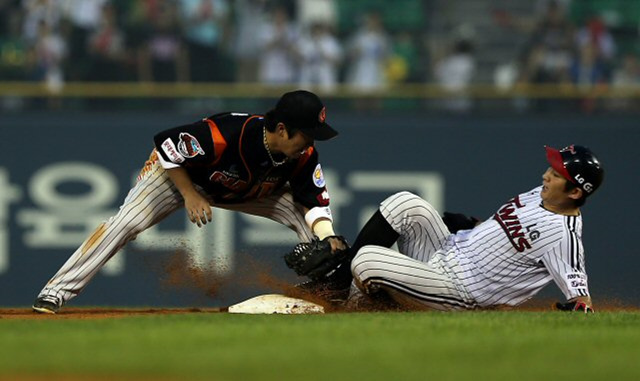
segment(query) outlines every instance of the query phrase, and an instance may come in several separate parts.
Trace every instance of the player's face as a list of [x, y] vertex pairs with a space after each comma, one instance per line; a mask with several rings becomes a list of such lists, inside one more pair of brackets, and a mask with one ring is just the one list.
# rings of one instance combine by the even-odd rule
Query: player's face
[[543, 187], [541, 193], [542, 200], [545, 206], [554, 206], [563, 208], [568, 204], [572, 204], [569, 192], [565, 191], [565, 184], [567, 181], [562, 175], [552, 168], [550, 166], [543, 175]]
[[301, 132], [297, 131], [290, 136], [285, 132], [288, 138], [282, 142], [281, 150], [287, 157], [295, 159], [299, 158], [307, 149], [313, 145], [314, 140]]

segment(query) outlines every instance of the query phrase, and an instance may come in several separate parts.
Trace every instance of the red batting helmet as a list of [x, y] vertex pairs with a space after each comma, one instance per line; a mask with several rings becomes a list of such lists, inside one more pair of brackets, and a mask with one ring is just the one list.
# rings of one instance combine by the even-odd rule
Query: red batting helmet
[[559, 150], [545, 145], [547, 160], [555, 170], [568, 180], [583, 190], [587, 196], [592, 194], [602, 183], [604, 175], [604, 170], [599, 161], [591, 151], [587, 147], [576, 145], [572, 145]]

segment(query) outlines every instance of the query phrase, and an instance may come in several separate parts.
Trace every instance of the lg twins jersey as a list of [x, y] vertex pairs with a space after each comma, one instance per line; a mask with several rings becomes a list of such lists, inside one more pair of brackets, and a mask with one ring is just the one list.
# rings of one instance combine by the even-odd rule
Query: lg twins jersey
[[538, 187], [529, 192], [521, 194], [505, 203], [492, 217], [473, 229], [460, 231], [454, 237], [454, 242], [459, 252], [460, 265], [464, 268], [465, 277], [461, 281], [480, 306], [507, 305], [517, 305], [530, 298], [546, 285], [553, 280], [568, 299], [580, 296], [588, 296], [587, 276], [585, 272], [584, 254], [582, 242], [582, 216], [567, 216], [554, 213], [543, 208], [540, 194], [542, 187]]

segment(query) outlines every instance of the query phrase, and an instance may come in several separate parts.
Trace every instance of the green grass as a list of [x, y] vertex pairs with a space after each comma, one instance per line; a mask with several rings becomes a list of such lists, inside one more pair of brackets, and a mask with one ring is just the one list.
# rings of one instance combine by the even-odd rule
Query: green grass
[[438, 313], [360, 313], [294, 316], [272, 315], [251, 316], [216, 313], [208, 314], [147, 316], [97, 320], [0, 320], [0, 377], [53, 375], [82, 377], [99, 376], [221, 380], [442, 380], [465, 379], [488, 380], [534, 380], [579, 379], [640, 380], [640, 314], [635, 312], [602, 312], [587, 316], [579, 313], [502, 311], [498, 312]]

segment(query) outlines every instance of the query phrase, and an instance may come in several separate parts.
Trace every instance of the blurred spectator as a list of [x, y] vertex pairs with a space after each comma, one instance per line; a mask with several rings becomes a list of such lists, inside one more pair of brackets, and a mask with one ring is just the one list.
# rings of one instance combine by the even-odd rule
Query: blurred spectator
[[579, 49], [581, 49], [587, 45], [590, 45], [597, 61], [604, 66], [605, 74], [608, 80], [610, 78], [610, 74], [615, 57], [616, 51], [616, 45], [613, 37], [602, 20], [599, 18], [594, 18], [587, 23], [587, 25], [582, 28], [577, 32], [576, 39]]
[[[615, 44], [611, 35], [602, 21], [598, 18], [594, 18], [577, 32], [576, 37], [578, 52], [574, 58], [570, 70], [570, 77], [573, 84], [583, 88], [589, 88], [598, 85], [606, 84], [610, 81], [611, 75], [611, 66], [615, 51]], [[601, 102], [596, 98], [589, 96], [579, 101], [580, 107], [584, 113], [592, 113]]]
[[338, 82], [338, 70], [342, 57], [342, 48], [337, 38], [333, 35], [329, 26], [320, 22], [311, 24], [310, 29], [298, 42], [298, 52], [300, 59], [300, 85], [303, 87], [318, 86], [322, 91], [330, 91], [334, 90]]
[[117, 15], [114, 7], [110, 4], [106, 4], [102, 9], [102, 16], [98, 28], [91, 32], [88, 41], [88, 51], [89, 71], [87, 76], [87, 80], [98, 81], [122, 81], [125, 77], [125, 48], [124, 33], [119, 27], [117, 21]]
[[[614, 70], [612, 78], [612, 87], [616, 90], [630, 90], [637, 91], [637, 88], [640, 87], [640, 63], [637, 56], [628, 52], [622, 59], [619, 67]], [[638, 112], [640, 109], [640, 99], [633, 97], [621, 97], [610, 99], [608, 103], [610, 109], [617, 111], [633, 111]]]
[[[573, 84], [581, 88], [588, 90], [594, 86], [601, 84], [605, 84], [608, 82], [607, 67], [602, 58], [598, 56], [596, 46], [589, 43], [580, 47], [579, 55], [575, 59], [571, 66], [570, 73], [571, 80]], [[598, 100], [592, 96], [588, 96], [578, 102], [582, 111], [586, 113], [592, 113], [596, 108]]]
[[308, 28], [314, 24], [322, 24], [332, 29], [337, 26], [338, 16], [338, 9], [335, 0], [297, 0], [295, 4], [296, 4], [297, 15], [296, 19], [302, 28]]
[[189, 58], [187, 50], [180, 33], [181, 27], [176, 1], [164, 1], [149, 9], [147, 15], [150, 29], [148, 33], [147, 41], [138, 47], [139, 71], [139, 78], [143, 81], [169, 82], [174, 81], [188, 81], [190, 77]]
[[597, 47], [592, 44], [588, 43], [583, 45], [579, 48], [579, 53], [573, 61], [570, 70], [570, 74], [571, 82], [579, 86], [589, 86], [601, 83], [606, 83], [608, 78], [607, 73], [607, 67], [602, 57], [598, 55]]
[[32, 79], [45, 82], [47, 89], [52, 93], [57, 93], [61, 91], [63, 86], [64, 80], [62, 65], [67, 53], [67, 46], [65, 40], [44, 21], [41, 21], [37, 38], [33, 48], [33, 55], [35, 64]]
[[38, 37], [41, 23], [46, 23], [49, 27], [57, 30], [60, 24], [61, 16], [61, 0], [23, 0], [22, 3], [24, 11], [24, 19], [23, 34], [26, 41], [33, 44]]
[[223, 79], [223, 48], [222, 43], [225, 39], [229, 10], [227, 0], [179, 0], [181, 15], [188, 49], [191, 80], [196, 81], [218, 81]]
[[258, 78], [259, 47], [260, 48], [258, 36], [264, 27], [266, 10], [266, 0], [237, 0], [234, 2], [235, 8], [235, 24], [234, 43], [233, 50], [236, 63], [236, 72], [235, 78], [237, 82], [256, 82]]
[[[146, 43], [151, 32], [153, 22], [157, 19], [161, 6], [168, 2], [164, 1], [160, 2], [156, 0], [138, 0], [130, 3], [128, 8], [122, 13], [123, 25], [127, 39], [127, 43], [128, 47], [135, 51], [140, 47]], [[174, 2], [177, 0], [170, 0]]]
[[357, 90], [364, 91], [381, 89], [386, 83], [384, 70], [391, 51], [389, 35], [384, 28], [380, 15], [376, 13], [368, 13], [365, 17], [362, 25], [351, 38], [347, 46], [350, 61], [347, 73], [347, 83]]
[[69, 26], [70, 29], [66, 40], [68, 44], [69, 52], [69, 58], [67, 68], [68, 76], [70, 80], [86, 80], [89, 72], [90, 64], [86, 58], [88, 55], [89, 37], [100, 25], [102, 18], [102, 9], [105, 4], [109, 3], [109, 0], [60, 0], [65, 17], [70, 21]]
[[271, 17], [257, 37], [259, 41], [261, 54], [259, 58], [260, 63], [259, 68], [259, 82], [266, 84], [281, 84], [294, 83], [297, 79], [297, 69], [295, 63], [294, 50], [298, 35], [295, 26], [290, 22], [287, 10], [283, 7], [276, 7], [272, 12]]
[[22, 37], [21, 26], [21, 13], [15, 9], [6, 9], [7, 14], [5, 19], [6, 23], [6, 33], [0, 34], [0, 76], [3, 80], [18, 81], [27, 79], [26, 75], [29, 69], [29, 48]]
[[636, 55], [629, 53], [627, 53], [621, 61], [621, 65], [614, 71], [612, 84], [619, 87], [632, 86], [636, 86], [640, 85], [640, 64]]
[[414, 42], [413, 37], [409, 32], [403, 31], [398, 32], [393, 41], [392, 54], [387, 64], [386, 71], [386, 78], [391, 82], [405, 82], [415, 80], [417, 80], [418, 52], [417, 48]]
[[434, 77], [437, 83], [447, 92], [455, 96], [455, 98], [447, 99], [443, 99], [441, 103], [441, 107], [446, 110], [456, 112], [466, 112], [470, 110], [472, 106], [472, 100], [465, 96], [464, 92], [470, 84], [475, 70], [475, 59], [473, 53], [473, 46], [469, 40], [462, 39], [456, 42], [451, 52], [446, 56], [434, 65]]
[[537, 83], [559, 83], [567, 80], [572, 59], [576, 50], [573, 26], [566, 18], [563, 9], [555, 1], [551, 1], [543, 18], [538, 24], [532, 35], [525, 64], [526, 81]]

